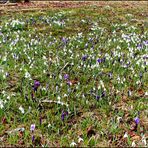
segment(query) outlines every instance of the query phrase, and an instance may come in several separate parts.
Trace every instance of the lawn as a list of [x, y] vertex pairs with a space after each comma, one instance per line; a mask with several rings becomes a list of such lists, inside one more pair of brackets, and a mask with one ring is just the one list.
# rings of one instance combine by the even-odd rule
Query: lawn
[[95, 146], [99, 147], [112, 146], [148, 146], [147, 142], [148, 138], [148, 39], [148, 12], [146, 6], [130, 7], [121, 4], [103, 5], [94, 4], [75, 8], [57, 8], [47, 9], [43, 11], [35, 11], [5, 12], [0, 15], [0, 125], [0, 146], [43, 146], [47, 147], [76, 146], [80, 147], [87, 146]]

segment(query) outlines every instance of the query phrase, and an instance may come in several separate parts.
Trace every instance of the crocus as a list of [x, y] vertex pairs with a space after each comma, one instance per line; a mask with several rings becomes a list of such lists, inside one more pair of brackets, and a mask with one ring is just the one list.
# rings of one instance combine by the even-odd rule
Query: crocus
[[35, 138], [34, 134], [32, 137], [32, 142], [34, 142]]
[[102, 61], [100, 58], [96, 61], [99, 63], [103, 62]]
[[96, 100], [99, 100], [100, 98], [101, 97], [97, 95], [96, 98]]
[[65, 80], [68, 80], [69, 79], [69, 75], [67, 74], [65, 74], [64, 77]]
[[101, 97], [104, 97], [105, 95], [105, 91], [103, 91]]
[[138, 125], [140, 121], [141, 120], [137, 117], [135, 118], [134, 119], [135, 123]]
[[144, 41], [143, 40], [144, 45], [148, 45], [148, 40]]
[[139, 73], [140, 79], [141, 79], [143, 75], [142, 74], [141, 72], [140, 75]]
[[32, 132], [35, 130], [35, 124], [31, 124], [30, 129]]
[[137, 47], [139, 50], [142, 49], [142, 44], [138, 44]]
[[62, 41], [66, 44], [68, 40], [64, 37], [63, 36]]
[[67, 112], [63, 111], [62, 110], [61, 119], [63, 122], [66, 115], [67, 116], [68, 116], [68, 112], [66, 111]]
[[85, 61], [86, 61], [87, 57], [87, 55], [83, 55], [85, 56], [82, 56], [82, 60]]
[[34, 91], [38, 91], [37, 90], [40, 85], [40, 82], [36, 80], [34, 82], [34, 86], [33, 87]]
[[67, 83], [70, 87], [72, 84], [73, 83], [69, 80], [68, 79]]

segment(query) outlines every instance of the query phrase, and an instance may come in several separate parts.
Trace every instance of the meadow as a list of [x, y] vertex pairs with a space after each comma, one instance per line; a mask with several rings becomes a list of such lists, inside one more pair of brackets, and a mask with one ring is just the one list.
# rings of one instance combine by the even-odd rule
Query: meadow
[[108, 146], [148, 146], [147, 142], [148, 136], [148, 86], [148, 29], [147, 10], [140, 8], [132, 9], [108, 5], [100, 7], [95, 5], [78, 8], [51, 9], [44, 11], [6, 13], [0, 16], [0, 124], [0, 146], [40, 146], [47, 147], [76, 146], [80, 147], [87, 146], [95, 146], [99, 147]]

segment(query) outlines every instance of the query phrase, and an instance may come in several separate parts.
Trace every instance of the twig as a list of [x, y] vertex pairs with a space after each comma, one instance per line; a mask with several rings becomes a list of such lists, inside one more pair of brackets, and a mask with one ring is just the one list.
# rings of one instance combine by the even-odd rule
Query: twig
[[68, 61], [60, 71], [60, 73], [64, 70], [69, 63]]
[[70, 113], [69, 106], [68, 104], [60, 101], [57, 101], [45, 99], [46, 100], [44, 100], [39, 103], [54, 103], [62, 105], [65, 105], [68, 109], [69, 114]]

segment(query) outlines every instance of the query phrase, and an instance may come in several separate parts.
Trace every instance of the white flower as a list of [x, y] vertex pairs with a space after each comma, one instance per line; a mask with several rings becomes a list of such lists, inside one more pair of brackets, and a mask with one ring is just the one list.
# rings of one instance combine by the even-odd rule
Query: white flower
[[42, 91], [46, 91], [46, 88], [44, 87], [42, 87]]
[[131, 96], [132, 92], [130, 91], [128, 91], [128, 95]]
[[148, 94], [148, 92], [145, 92], [145, 96], [147, 96]]
[[60, 102], [61, 98], [59, 95], [57, 98]]
[[10, 100], [10, 96], [7, 96], [7, 99]]
[[3, 102], [4, 101], [0, 100], [0, 108], [2, 109], [4, 107]]
[[31, 124], [30, 129], [32, 131], [36, 130], [35, 129], [35, 124]]
[[7, 78], [5, 77], [7, 76], [3, 75], [3, 79]]
[[77, 145], [74, 141], [70, 144], [70, 147], [73, 147]]
[[144, 134], [142, 137], [142, 143], [145, 145], [147, 145], [147, 142]]
[[2, 60], [2, 61], [6, 61], [7, 60], [7, 56], [4, 56]]
[[67, 97], [69, 95], [65, 94], [64, 93], [64, 97]]
[[120, 123], [120, 122], [122, 118], [123, 117], [117, 117], [117, 122]]
[[4, 95], [6, 95], [6, 92], [3, 90], [1, 93]]
[[83, 142], [84, 141], [79, 135], [78, 138], [78, 143]]
[[127, 138], [128, 136], [127, 132], [126, 132], [123, 137], [123, 138]]
[[24, 113], [25, 112], [23, 107], [21, 106], [20, 105], [19, 109], [22, 113], [23, 115]]
[[49, 122], [48, 127], [48, 128], [52, 126], [51, 125]]
[[59, 75], [59, 79], [63, 80], [62, 79], [62, 75]]
[[132, 142], [132, 147], [136, 147], [135, 141]]
[[31, 76], [29, 72], [25, 72], [25, 78], [30, 78]]

